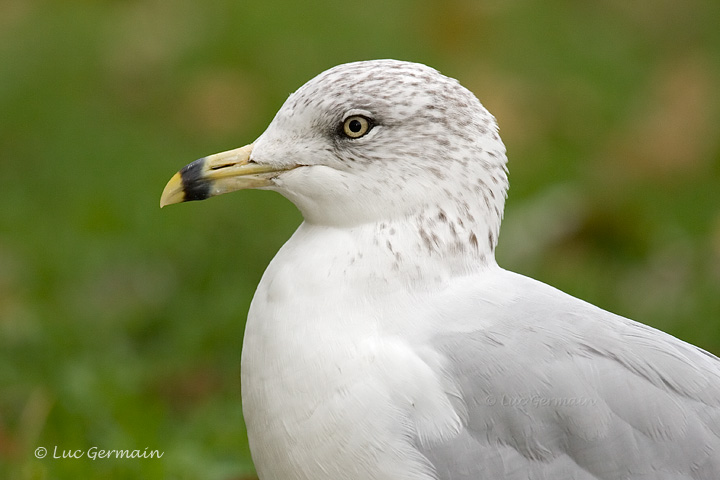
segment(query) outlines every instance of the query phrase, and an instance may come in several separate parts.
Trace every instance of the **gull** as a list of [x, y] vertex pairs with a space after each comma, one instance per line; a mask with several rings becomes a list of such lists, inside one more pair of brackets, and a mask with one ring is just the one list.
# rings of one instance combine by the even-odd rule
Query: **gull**
[[706, 351], [653, 328], [606, 311], [542, 283], [499, 267], [494, 257], [508, 186], [505, 149], [495, 120], [474, 95], [456, 81], [425, 65], [393, 60], [373, 60], [339, 65], [322, 73], [291, 94], [263, 134], [248, 146], [198, 159], [173, 176], [162, 193], [161, 206], [252, 188], [277, 191], [296, 205], [305, 220], [270, 263], [257, 288], [248, 314], [241, 360], [242, 403], [252, 457], [260, 480], [432, 480], [491, 479], [716, 480], [720, 478], [720, 360]]

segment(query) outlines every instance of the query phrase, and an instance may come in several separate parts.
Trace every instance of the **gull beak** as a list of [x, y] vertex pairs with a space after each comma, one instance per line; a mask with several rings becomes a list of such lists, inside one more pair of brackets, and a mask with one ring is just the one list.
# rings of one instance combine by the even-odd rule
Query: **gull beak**
[[275, 166], [257, 164], [251, 160], [252, 144], [240, 148], [208, 156], [197, 160], [185, 166], [169, 180], [162, 193], [160, 201], [160, 208], [172, 204], [196, 200], [203, 200], [210, 197], [242, 189], [265, 187], [271, 185], [271, 178], [278, 173], [288, 169]]

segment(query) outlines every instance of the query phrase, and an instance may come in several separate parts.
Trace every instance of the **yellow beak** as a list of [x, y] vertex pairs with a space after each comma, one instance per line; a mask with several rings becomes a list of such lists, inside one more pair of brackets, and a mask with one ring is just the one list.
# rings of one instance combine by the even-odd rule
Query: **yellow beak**
[[271, 184], [271, 176], [283, 170], [273, 166], [257, 164], [249, 159], [254, 145], [250, 144], [240, 148], [208, 156], [195, 161], [185, 166], [170, 179], [162, 193], [160, 203], [161, 208], [167, 205], [189, 201], [205, 199], [214, 196], [242, 189], [266, 187]]

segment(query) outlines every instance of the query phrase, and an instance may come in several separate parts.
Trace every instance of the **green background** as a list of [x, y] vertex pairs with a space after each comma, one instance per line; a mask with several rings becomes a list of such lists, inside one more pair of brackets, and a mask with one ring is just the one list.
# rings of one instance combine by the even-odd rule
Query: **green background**
[[[252, 294], [265, 266], [302, 219], [291, 204], [275, 193], [250, 191], [159, 210], [161, 188], [176, 170], [198, 157], [250, 143], [261, 133], [289, 93], [320, 72], [339, 63], [372, 58], [397, 58], [430, 64], [469, 87], [497, 117], [508, 149], [511, 186], [497, 257], [501, 266], [535, 277], [607, 309], [670, 332], [717, 354], [720, 348], [720, 2], [712, 0], [630, 2], [617, 0], [594, 2], [552, 0], [303, 2], [210, 0], [92, 1], [0, 0], [0, 479], [106, 478], [241, 479], [253, 476], [241, 415], [239, 369], [244, 320]], [[161, 450], [164, 458], [139, 460], [51, 459], [54, 446], [60, 451], [91, 448]], [[50, 456], [38, 461], [32, 453], [40, 446], [50, 449]]]

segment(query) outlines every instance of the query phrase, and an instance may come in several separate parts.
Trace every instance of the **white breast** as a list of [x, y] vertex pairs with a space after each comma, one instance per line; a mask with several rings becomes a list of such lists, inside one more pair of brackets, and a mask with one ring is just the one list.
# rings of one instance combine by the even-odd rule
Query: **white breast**
[[442, 362], [426, 352], [420, 357], [422, 331], [409, 333], [421, 323], [400, 313], [414, 310], [406, 306], [418, 300], [366, 270], [375, 263], [357, 257], [372, 253], [356, 251], [356, 241], [363, 233], [303, 225], [277, 255], [266, 271], [253, 300], [245, 333], [242, 362], [243, 409], [254, 461], [261, 479], [432, 479], [431, 468], [411, 443], [412, 438], [432, 439], [452, 437], [460, 427], [460, 420], [436, 374], [440, 368], [427, 362]]

